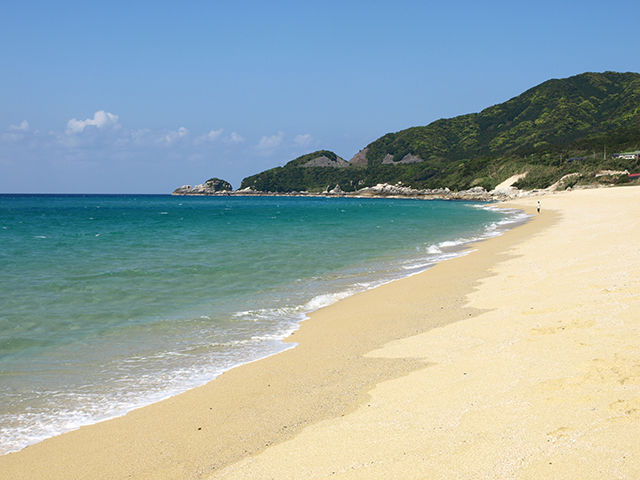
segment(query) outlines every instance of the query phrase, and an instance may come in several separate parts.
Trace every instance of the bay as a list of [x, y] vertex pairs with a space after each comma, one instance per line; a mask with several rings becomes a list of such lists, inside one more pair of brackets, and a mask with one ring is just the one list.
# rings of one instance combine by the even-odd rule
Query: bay
[[307, 313], [349, 295], [422, 271], [437, 262], [461, 254], [461, 245], [493, 235], [524, 218], [521, 213], [478, 203], [415, 200], [305, 197], [206, 197], [75, 195], [0, 195], [0, 453], [15, 451], [42, 439], [121, 414], [208, 382], [227, 369], [289, 348], [281, 340], [295, 330]]

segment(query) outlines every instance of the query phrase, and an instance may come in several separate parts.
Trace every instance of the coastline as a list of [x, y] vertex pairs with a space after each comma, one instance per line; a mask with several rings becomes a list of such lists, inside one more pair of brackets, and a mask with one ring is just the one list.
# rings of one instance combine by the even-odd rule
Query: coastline
[[[172, 216], [179, 226], [170, 237], [188, 247], [172, 253], [169, 242], [155, 242], [144, 262], [134, 261], [145, 269], [143, 283], [133, 281], [128, 288], [132, 294], [144, 283], [150, 296], [160, 291], [166, 292], [158, 303], [180, 303], [193, 321], [171, 322], [168, 335], [166, 322], [152, 322], [150, 329], [116, 331], [114, 335], [97, 335], [94, 345], [85, 343], [86, 331], [65, 322], [61, 329], [72, 348], [63, 358], [42, 358], [34, 362], [37, 350], [17, 364], [10, 356], [3, 359], [5, 382], [0, 382], [5, 395], [0, 400], [0, 454], [15, 452], [43, 440], [94, 423], [121, 416], [133, 410], [170, 397], [213, 380], [224, 371], [286, 349], [282, 340], [296, 330], [306, 314], [341, 298], [423, 270], [437, 262], [459, 254], [461, 245], [499, 233], [526, 216], [514, 211], [499, 213], [490, 205], [443, 202], [344, 199], [320, 200], [309, 198], [218, 198], [198, 199], [166, 196], [149, 199], [130, 196], [118, 198], [47, 199], [35, 198], [17, 201], [45, 205], [48, 211], [78, 204], [108, 212], [106, 208], [136, 203], [131, 213], [150, 211], [166, 212], [158, 225], [171, 225]], [[74, 298], [60, 297], [49, 309], [41, 305], [43, 329], [66, 317], [72, 322], [100, 310], [99, 318], [126, 317], [130, 310], [135, 317], [136, 304], [125, 305], [102, 296], [109, 278], [99, 277], [103, 288], [95, 291], [90, 304], [80, 301], [87, 308], [74, 308]], [[86, 268], [82, 256], [58, 255], [54, 266], [46, 267], [51, 255], [39, 248], [45, 241], [36, 237], [13, 244], [43, 256], [41, 262], [11, 254], [13, 268], [4, 268], [8, 278], [30, 278], [39, 271], [49, 271], [64, 282], [64, 272]], [[223, 235], [209, 235], [211, 231], [226, 230], [227, 221], [213, 229], [219, 216], [204, 213], [230, 209], [236, 213], [252, 211], [249, 229], [260, 231], [265, 240], [251, 249], [246, 230], [232, 227]], [[102, 224], [95, 242], [105, 261], [100, 271], [114, 267], [116, 282], [131, 263], [124, 258], [115, 263], [110, 260], [114, 245], [106, 233], [115, 229]], [[153, 220], [145, 227], [130, 219], [114, 222], [120, 228], [132, 223], [127, 236], [134, 245], [116, 250], [135, 252], [137, 239], [162, 237], [162, 229], [155, 230]], [[12, 292], [10, 284], [3, 291], [10, 315], [10, 305], [26, 305], [38, 298], [38, 291], [29, 290], [30, 282]], [[200, 269], [184, 274], [183, 266], [215, 262], [226, 275], [210, 275]], [[60, 365], [65, 375], [58, 370], [47, 377], [28, 378], [29, 371], [41, 364]], [[79, 380], [65, 374], [75, 371], [74, 349], [83, 357], [87, 369]], [[263, 284], [254, 298], [234, 298], [233, 284], [244, 290]], [[201, 244], [207, 244], [206, 252], [227, 251], [224, 259], [214, 260], [215, 254], [201, 256]], [[55, 234], [35, 219], [41, 234], [50, 238]], [[274, 224], [287, 227], [272, 243]], [[16, 317], [16, 327], [29, 325], [29, 318]], [[154, 271], [153, 265], [167, 262], [173, 267]], [[322, 273], [311, 277], [297, 272], [313, 271]], [[324, 212], [330, 222], [315, 222]], [[305, 220], [291, 226], [286, 218]], [[142, 298], [141, 304], [153, 305], [156, 301]], [[198, 309], [200, 296], [207, 307]], [[289, 273], [296, 278], [283, 282]], [[109, 358], [109, 345], [116, 356]], [[80, 236], [75, 243], [87, 243]], [[86, 279], [78, 287], [86, 288]]]
[[517, 178], [513, 177], [491, 191], [487, 191], [481, 187], [474, 187], [468, 190], [460, 191], [452, 191], [448, 188], [428, 189], [419, 190], [399, 184], [395, 185], [384, 183], [350, 192], [345, 192], [338, 186], [334, 189], [316, 193], [304, 191], [300, 192], [272, 192], [258, 191], [247, 188], [239, 190], [232, 190], [216, 191], [208, 188], [204, 185], [198, 185], [194, 187], [186, 185], [173, 191], [171, 195], [176, 196], [249, 196], [302, 197], [335, 198], [339, 197], [362, 198], [392, 198], [397, 199], [408, 198], [424, 200], [443, 200], [452, 201], [457, 200], [491, 202], [502, 202], [513, 198], [527, 196], [538, 196], [555, 191], [556, 185], [544, 190], [521, 191], [511, 185]]
[[[614, 203], [605, 197], [633, 196], [635, 205], [640, 197], [638, 188], [628, 187], [542, 197], [544, 213], [526, 224], [471, 246], [472, 253], [440, 263], [425, 272], [353, 296], [314, 312], [287, 341], [298, 343], [298, 347], [227, 372], [209, 384], [118, 418], [49, 439], [18, 452], [0, 457], [0, 478], [238, 478], [244, 475], [258, 478], [280, 472], [280, 478], [305, 478], [333, 474], [326, 469], [342, 472], [345, 478], [383, 478], [389, 465], [405, 468], [415, 468], [399, 460], [387, 459], [396, 450], [387, 446], [388, 432], [375, 430], [381, 425], [403, 424], [380, 408], [370, 421], [362, 421], [363, 412], [371, 412], [369, 405], [381, 398], [379, 391], [396, 382], [409, 382], [414, 376], [431, 375], [443, 364], [456, 365], [456, 359], [467, 360], [475, 345], [471, 338], [508, 337], [515, 327], [490, 329], [480, 334], [474, 331], [476, 322], [487, 324], [485, 316], [501, 310], [500, 301], [483, 291], [493, 282], [493, 289], [516, 271], [504, 266], [528, 258], [527, 249], [556, 232], [581, 222], [567, 213], [567, 200], [585, 196], [605, 219]], [[456, 333], [445, 337], [467, 339], [454, 344], [456, 355], [426, 356], [423, 348], [449, 328]], [[631, 375], [626, 382], [630, 386], [626, 401], [631, 411], [639, 380]], [[442, 398], [455, 405], [457, 394], [465, 393], [465, 385], [453, 385]], [[333, 448], [337, 445], [351, 454], [350, 464], [341, 465]], [[375, 454], [381, 458], [356, 470], [354, 459]], [[498, 382], [491, 368], [474, 369], [480, 379]], [[533, 212], [536, 198], [515, 201], [512, 205]], [[357, 439], [363, 446], [373, 438], [382, 450], [357, 451]], [[330, 432], [346, 428], [340, 441], [326, 441]], [[406, 410], [403, 398], [382, 402]], [[416, 433], [404, 439], [403, 446], [423, 437]], [[568, 330], [580, 331], [598, 326], [597, 322], [588, 327], [574, 326]], [[538, 270], [546, 274], [549, 265], [541, 261]], [[582, 237], [582, 248], [593, 247], [593, 243]], [[581, 213], [573, 200], [569, 214]], [[450, 430], [446, 436], [431, 438], [436, 441], [453, 438]], [[540, 333], [549, 327], [538, 317]], [[627, 415], [635, 424], [637, 432], [637, 413]], [[492, 320], [499, 328], [504, 318]], [[305, 452], [291, 458], [290, 451]], [[628, 260], [630, 270], [637, 261]], [[572, 230], [571, 238], [582, 233]], [[553, 212], [562, 208], [563, 216]]]

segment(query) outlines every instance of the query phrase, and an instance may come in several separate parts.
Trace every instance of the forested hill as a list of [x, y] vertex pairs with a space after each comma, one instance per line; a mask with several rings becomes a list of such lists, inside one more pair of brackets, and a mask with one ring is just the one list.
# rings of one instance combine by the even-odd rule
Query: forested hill
[[556, 145], [574, 141], [591, 135], [626, 127], [638, 127], [640, 123], [640, 75], [635, 73], [607, 73], [588, 73], [561, 80], [550, 80], [504, 103], [487, 108], [481, 112], [437, 121], [425, 127], [415, 127], [393, 134], [387, 134], [368, 146], [367, 159], [370, 164], [381, 164], [387, 154], [392, 154], [396, 162], [409, 152], [425, 160], [442, 157], [452, 160], [488, 155], [496, 156], [508, 153], [529, 153], [547, 145]]
[[402, 183], [413, 188], [433, 188], [444, 187], [461, 190], [480, 185], [488, 190], [515, 173], [529, 172], [520, 187], [544, 188], [567, 173], [580, 173], [586, 180], [599, 169], [639, 169], [638, 161], [613, 158], [614, 153], [640, 149], [640, 73], [586, 73], [565, 79], [549, 80], [501, 104], [487, 108], [480, 112], [436, 121], [426, 126], [414, 127], [395, 133], [390, 133], [369, 144], [347, 164], [333, 152], [320, 151], [296, 159], [285, 165], [244, 179], [240, 187], [263, 191], [282, 192], [303, 191], [318, 192], [339, 184], [342, 190], [350, 191], [380, 183]]

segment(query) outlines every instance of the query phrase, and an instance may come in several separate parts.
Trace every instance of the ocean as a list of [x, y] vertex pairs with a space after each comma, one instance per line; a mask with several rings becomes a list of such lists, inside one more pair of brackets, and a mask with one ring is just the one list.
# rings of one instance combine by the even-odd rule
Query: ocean
[[345, 297], [424, 270], [435, 263], [462, 254], [461, 247], [470, 242], [498, 234], [526, 217], [523, 213], [482, 203], [389, 199], [282, 197], [189, 197], [129, 195], [0, 195], [0, 454], [18, 450], [49, 437], [125, 413], [208, 382], [231, 368], [293, 347], [282, 342], [310, 312]]

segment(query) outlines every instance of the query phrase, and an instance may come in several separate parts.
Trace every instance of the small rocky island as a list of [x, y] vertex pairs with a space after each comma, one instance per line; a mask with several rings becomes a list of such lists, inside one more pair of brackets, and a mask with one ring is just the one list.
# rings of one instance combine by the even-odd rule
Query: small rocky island
[[172, 194], [177, 195], [223, 195], [233, 191], [232, 185], [227, 181], [217, 178], [211, 178], [203, 184], [197, 185], [194, 187], [190, 185], [185, 185], [175, 190]]

